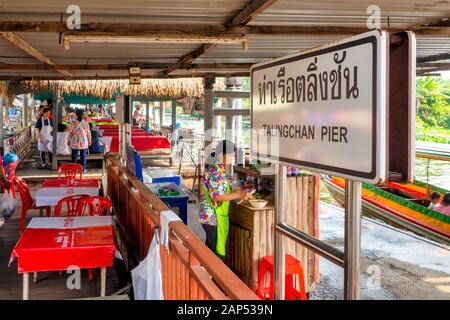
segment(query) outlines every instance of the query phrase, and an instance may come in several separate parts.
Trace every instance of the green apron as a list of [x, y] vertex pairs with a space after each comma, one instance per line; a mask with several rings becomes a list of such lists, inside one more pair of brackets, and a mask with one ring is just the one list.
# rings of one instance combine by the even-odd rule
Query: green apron
[[[228, 213], [229, 211], [230, 201], [221, 202], [219, 206], [214, 206], [211, 199], [208, 191], [202, 180], [202, 191], [204, 195], [205, 199], [207, 203], [214, 211], [216, 215], [217, 223], [217, 238], [216, 251], [220, 256], [224, 257], [226, 253], [226, 245], [228, 236], [229, 228], [229, 217]], [[230, 185], [227, 179], [226, 186], [226, 193], [230, 193]], [[216, 163], [210, 165], [218, 167]]]

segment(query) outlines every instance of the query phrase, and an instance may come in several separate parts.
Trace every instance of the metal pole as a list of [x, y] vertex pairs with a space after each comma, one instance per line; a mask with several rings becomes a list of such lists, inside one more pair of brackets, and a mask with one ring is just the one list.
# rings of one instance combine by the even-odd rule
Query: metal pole
[[[225, 119], [225, 139], [230, 140], [235, 142], [235, 138], [234, 131], [235, 131], [234, 124], [234, 116], [226, 116]], [[234, 99], [227, 96], [226, 101], [226, 109], [233, 109], [234, 105]], [[232, 90], [231, 87], [227, 87], [226, 91], [227, 90]]]
[[213, 117], [214, 119], [213, 110], [212, 111], [214, 102], [213, 95], [213, 88], [215, 81], [215, 77], [204, 77], [204, 110], [205, 108], [204, 117], [204, 139], [205, 139], [204, 143], [205, 149], [213, 142], [213, 136], [214, 124]]
[[150, 112], [149, 107], [149, 103], [147, 100], [146, 105], [146, 120], [145, 129], [148, 133], [149, 129], [149, 110]]
[[281, 223], [276, 226], [276, 230], [282, 234], [286, 237], [291, 239], [318, 254], [333, 263], [343, 268], [345, 263], [345, 258], [344, 252], [320, 240], [289, 225], [285, 223]]
[[[275, 246], [274, 255], [274, 278], [275, 283], [274, 290], [276, 300], [285, 300], [285, 245], [283, 235], [279, 232], [276, 231], [274, 242]], [[276, 182], [276, 225], [284, 223], [285, 201], [287, 182], [287, 166], [279, 164], [277, 169]]]
[[344, 262], [344, 299], [349, 300], [356, 300], [360, 299], [360, 272], [361, 268], [360, 263], [361, 239], [361, 182], [349, 180], [346, 180], [345, 185], [345, 239]]
[[171, 146], [173, 150], [173, 148], [176, 142], [175, 131], [176, 133], [176, 121], [177, 117], [176, 112], [176, 100], [172, 100], [172, 110], [171, 116], [172, 114], [171, 121], [172, 119], [171, 124], [172, 129], [171, 132]]
[[57, 161], [56, 157], [57, 149], [57, 131], [58, 123], [61, 121], [62, 115], [60, 97], [60, 92], [61, 91], [57, 90], [54, 95], [53, 98], [53, 117], [52, 121], [53, 129], [52, 133], [53, 135], [53, 141], [52, 152], [53, 156], [52, 163], [52, 167], [55, 171], [57, 168]]
[[[213, 124], [214, 130], [214, 137], [221, 137], [222, 135], [222, 117], [214, 114], [213, 116], [214, 118], [214, 126]], [[217, 109], [222, 108], [222, 99], [218, 98], [215, 98], [213, 99], [214, 103], [214, 109]]]
[[160, 115], [159, 113], [160, 121], [160, 128], [162, 131], [162, 129], [164, 122], [164, 117], [165, 103], [166, 103], [165, 101], [161, 101], [160, 104]]
[[158, 106], [159, 108], [159, 101], [154, 101], [153, 104], [152, 113], [153, 111], [153, 129], [156, 128], [156, 110]]
[[[242, 116], [234, 116], [234, 121], [235, 133], [234, 131], [235, 138], [234, 138], [236, 143], [238, 147], [242, 147]], [[236, 109], [242, 109], [242, 105], [243, 99], [239, 98], [235, 98], [233, 102], [233, 108]], [[242, 85], [237, 84], [236, 86], [236, 90], [238, 91], [242, 91]]]

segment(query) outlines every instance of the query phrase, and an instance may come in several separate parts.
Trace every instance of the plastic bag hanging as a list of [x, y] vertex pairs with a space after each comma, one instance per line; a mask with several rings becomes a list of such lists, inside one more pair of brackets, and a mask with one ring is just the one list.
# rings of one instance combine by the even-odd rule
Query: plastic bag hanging
[[131, 271], [133, 287], [134, 297], [135, 300], [164, 300], [162, 285], [161, 260], [160, 255], [160, 248], [158, 238], [158, 229], [155, 229], [155, 233], [147, 255], [145, 259], [141, 261], [137, 267]]

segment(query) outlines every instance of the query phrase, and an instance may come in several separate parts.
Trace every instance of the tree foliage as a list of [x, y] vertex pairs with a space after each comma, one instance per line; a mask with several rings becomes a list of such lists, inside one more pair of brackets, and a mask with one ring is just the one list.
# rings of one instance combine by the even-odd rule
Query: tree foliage
[[441, 77], [418, 77], [416, 81], [417, 111], [418, 122], [423, 122], [426, 126], [450, 129], [450, 80], [445, 80]]

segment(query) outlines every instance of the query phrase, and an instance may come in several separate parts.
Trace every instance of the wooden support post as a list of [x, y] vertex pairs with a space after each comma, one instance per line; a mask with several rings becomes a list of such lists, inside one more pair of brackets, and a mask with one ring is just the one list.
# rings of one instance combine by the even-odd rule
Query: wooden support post
[[103, 297], [106, 295], [106, 267], [102, 267], [101, 270], [101, 274], [100, 279], [101, 283], [100, 285], [101, 289], [100, 296]]
[[213, 114], [213, 88], [215, 81], [215, 77], [204, 77], [204, 106], [205, 110], [204, 117], [204, 137], [205, 149], [208, 153], [207, 147], [212, 143], [214, 138], [213, 135], [214, 123], [213, 120], [214, 115]]
[[53, 137], [53, 143], [52, 150], [53, 156], [52, 167], [55, 171], [57, 168], [57, 159], [56, 155], [57, 151], [57, 130], [58, 124], [62, 119], [62, 115], [60, 98], [60, 94], [59, 90], [54, 94], [53, 99], [53, 117], [52, 121], [53, 129], [52, 133]]
[[27, 128], [28, 124], [29, 104], [29, 96], [28, 94], [24, 94], [23, 97], [22, 115], [22, 126]]
[[29, 300], [29, 273], [23, 273], [23, 300]]

